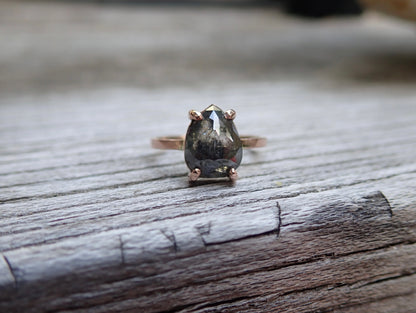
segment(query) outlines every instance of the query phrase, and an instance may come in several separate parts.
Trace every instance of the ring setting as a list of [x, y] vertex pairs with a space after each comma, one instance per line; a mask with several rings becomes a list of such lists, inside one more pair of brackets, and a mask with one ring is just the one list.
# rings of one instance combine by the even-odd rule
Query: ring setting
[[189, 181], [194, 182], [201, 178], [211, 179], [228, 178], [232, 181], [236, 180], [238, 175], [236, 170], [241, 163], [243, 152], [243, 147], [252, 148], [265, 146], [266, 142], [265, 138], [253, 136], [239, 136], [234, 123], [236, 112], [232, 109], [224, 111], [215, 105], [210, 105], [204, 111], [189, 110], [189, 117], [191, 121], [185, 137], [178, 136], [160, 137], [152, 139], [152, 147], [159, 149], [171, 149], [184, 150], [185, 162], [190, 170]]

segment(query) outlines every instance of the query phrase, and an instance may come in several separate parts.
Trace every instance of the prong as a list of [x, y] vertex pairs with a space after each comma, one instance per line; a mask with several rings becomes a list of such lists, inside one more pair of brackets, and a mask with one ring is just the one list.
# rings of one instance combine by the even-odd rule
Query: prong
[[194, 182], [198, 179], [201, 174], [201, 170], [199, 168], [195, 168], [194, 171], [193, 169], [189, 175], [189, 180], [190, 182]]
[[203, 119], [203, 117], [201, 113], [201, 112], [194, 110], [190, 110], [189, 113], [189, 119], [197, 121], [199, 121]]
[[230, 110], [225, 111], [224, 115], [227, 120], [234, 120], [236, 116], [236, 112], [232, 109], [228, 109]]
[[238, 174], [235, 168], [231, 168], [228, 173], [228, 176], [232, 182], [235, 182], [237, 180], [238, 176]]

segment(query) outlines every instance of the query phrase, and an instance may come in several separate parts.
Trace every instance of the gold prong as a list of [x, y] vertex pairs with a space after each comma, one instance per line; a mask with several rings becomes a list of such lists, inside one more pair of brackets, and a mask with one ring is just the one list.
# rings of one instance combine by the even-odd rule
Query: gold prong
[[231, 168], [228, 173], [228, 175], [231, 181], [233, 181], [233, 182], [237, 180], [238, 176], [238, 174], [235, 168]]
[[230, 110], [225, 111], [224, 115], [227, 120], [234, 120], [236, 116], [236, 112], [232, 109], [228, 109]]
[[190, 110], [189, 113], [189, 118], [192, 120], [199, 121], [203, 119], [203, 117], [201, 113], [201, 112], [194, 110]]
[[197, 180], [201, 174], [201, 170], [199, 168], [195, 168], [194, 171], [193, 169], [189, 175], [189, 181], [193, 182]]

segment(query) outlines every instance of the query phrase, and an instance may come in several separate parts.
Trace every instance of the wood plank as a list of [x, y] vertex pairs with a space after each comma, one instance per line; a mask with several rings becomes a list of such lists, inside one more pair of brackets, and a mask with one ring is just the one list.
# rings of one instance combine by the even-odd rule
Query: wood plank
[[[355, 284], [392, 276], [400, 278], [415, 261], [414, 244], [409, 245], [404, 242], [415, 242], [415, 237], [406, 231], [409, 227], [391, 220], [391, 209], [383, 196], [379, 192], [352, 203], [348, 198], [343, 206], [335, 192], [331, 193], [336, 205], [326, 201], [324, 206], [319, 207], [324, 192], [318, 197], [310, 195], [304, 201], [296, 200], [296, 209], [291, 209], [290, 203], [295, 206], [294, 198], [280, 201], [282, 207], [287, 208], [289, 216], [281, 215], [282, 224], [277, 238], [276, 212], [263, 208], [252, 213], [241, 212], [241, 207], [235, 207], [220, 217], [220, 212], [214, 210], [210, 225], [204, 225], [191, 217], [182, 217], [179, 222], [166, 220], [164, 225], [157, 222], [142, 226], [139, 232], [111, 231], [90, 238], [80, 237], [61, 241], [57, 244], [28, 248], [32, 251], [29, 256], [24, 249], [6, 253], [9, 258], [15, 260], [17, 282], [22, 279], [21, 289], [31, 288], [31, 281], [52, 284], [56, 276], [59, 289], [68, 288], [64, 294], [70, 293], [76, 281], [75, 287], [84, 286], [91, 291], [91, 283], [101, 282], [110, 289], [105, 292], [100, 285], [104, 303], [107, 294], [116, 288], [129, 294], [126, 308], [123, 303], [116, 304], [122, 311], [132, 305], [137, 309], [139, 304], [152, 311], [167, 310], [166, 303], [174, 307], [188, 304], [204, 295], [205, 301], [214, 303], [229, 298], [252, 297], [252, 292], [264, 294], [268, 290], [286, 292], [298, 288], [304, 280], [312, 279], [306, 285], [313, 288], [329, 284]], [[88, 242], [95, 242], [93, 251], [80, 248]], [[80, 308], [88, 303], [88, 299], [76, 298]], [[90, 277], [100, 267], [106, 268], [105, 272], [99, 271], [101, 277]], [[213, 283], [208, 279], [213, 267], [217, 268]], [[45, 269], [45, 265], [52, 252], [55, 260]], [[238, 214], [239, 210], [241, 216], [250, 216], [244, 226]], [[340, 267], [354, 268], [354, 272], [341, 272]], [[40, 299], [51, 301], [46, 295], [33, 294]], [[153, 296], [144, 296], [154, 289], [161, 290]], [[51, 285], [46, 291], [56, 290], [57, 286]], [[187, 269], [186, 274], [177, 275], [183, 268]], [[411, 228], [415, 229], [415, 219], [411, 219]], [[229, 229], [239, 229], [238, 238], [234, 232]], [[199, 287], [195, 289], [189, 285], [191, 281]], [[380, 206], [384, 206], [385, 213], [380, 213]], [[133, 295], [133, 286], [140, 287]], [[126, 274], [127, 280], [117, 281]], [[95, 302], [100, 298], [98, 294], [93, 297]], [[341, 208], [346, 215], [338, 215]], [[154, 263], [156, 256], [162, 263]], [[296, 280], [296, 273], [303, 273]], [[98, 311], [109, 310], [105, 306]], [[269, 282], [265, 277], [274, 277]], [[266, 289], [262, 292], [257, 285]], [[77, 294], [82, 290], [74, 289]], [[334, 226], [334, 220], [340, 224]], [[267, 283], [273, 284], [267, 289]]]
[[[244, 9], [215, 7], [166, 9], [162, 7], [27, 2], [0, 2], [0, 69], [9, 75], [0, 77], [0, 312], [217, 312], [413, 312], [416, 305], [416, 133], [414, 33], [408, 26], [369, 13], [361, 18], [308, 21], [288, 18], [269, 8]], [[186, 114], [189, 109], [200, 109], [212, 103], [238, 110], [236, 124], [241, 134], [256, 134], [268, 137], [268, 147], [245, 152], [236, 185], [225, 182], [189, 186], [182, 151], [153, 151], [148, 143], [153, 136], [184, 134], [188, 123]]]

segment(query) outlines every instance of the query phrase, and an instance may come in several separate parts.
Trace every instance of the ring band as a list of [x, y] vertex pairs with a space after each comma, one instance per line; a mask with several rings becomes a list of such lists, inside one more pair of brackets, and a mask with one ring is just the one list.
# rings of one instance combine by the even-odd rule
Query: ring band
[[[184, 148], [185, 136], [165, 136], [163, 137], [153, 138], [151, 142], [152, 147], [156, 149], [173, 150], [183, 150]], [[257, 148], [266, 146], [266, 142], [267, 142], [266, 138], [262, 137], [254, 136], [240, 136], [240, 139], [244, 148]]]

